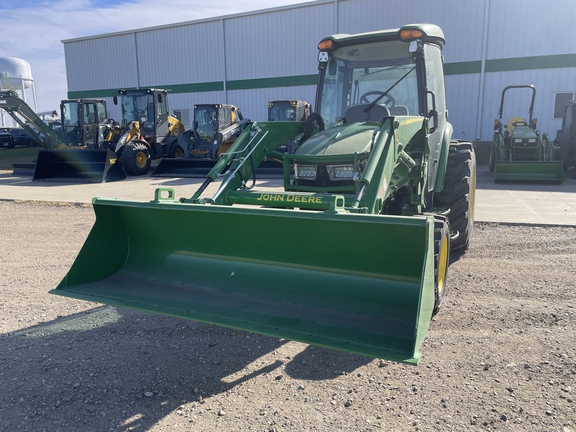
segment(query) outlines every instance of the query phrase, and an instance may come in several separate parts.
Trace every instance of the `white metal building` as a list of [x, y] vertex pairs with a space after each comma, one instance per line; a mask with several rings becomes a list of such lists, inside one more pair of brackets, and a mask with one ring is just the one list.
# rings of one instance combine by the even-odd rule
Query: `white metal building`
[[[257, 121], [266, 120], [268, 100], [299, 99], [314, 103], [317, 66], [317, 42], [326, 35], [337, 33], [357, 33], [398, 27], [410, 23], [435, 23], [443, 29], [447, 41], [444, 51], [447, 101], [450, 121], [454, 127], [454, 138], [470, 140], [491, 140], [494, 120], [499, 109], [501, 92], [507, 85], [532, 84], [537, 90], [534, 112], [540, 130], [554, 137], [561, 123], [560, 118], [564, 100], [576, 98], [576, 11], [573, 0], [534, 0], [530, 2], [519, 0], [319, 0], [295, 5], [194, 21], [68, 40], [64, 44], [69, 98], [107, 97], [111, 117], [119, 118], [119, 110], [111, 102], [111, 96], [120, 88], [166, 88], [171, 90], [169, 104], [188, 127], [194, 103], [228, 103], [240, 107], [244, 116]], [[520, 91], [507, 93], [504, 115], [528, 116], [529, 92]]]

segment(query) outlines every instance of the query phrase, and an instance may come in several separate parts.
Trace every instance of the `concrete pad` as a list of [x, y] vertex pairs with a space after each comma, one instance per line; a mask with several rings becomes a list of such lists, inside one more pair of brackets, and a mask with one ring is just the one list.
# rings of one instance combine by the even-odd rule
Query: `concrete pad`
[[[477, 181], [475, 215], [475, 221], [483, 222], [576, 226], [576, 179], [567, 179], [563, 184], [516, 184], [494, 183], [493, 176], [486, 165], [479, 165], [477, 171]], [[111, 198], [144, 202], [154, 200], [154, 191], [158, 188], [173, 188], [176, 198], [191, 197], [205, 180], [201, 178], [131, 177], [120, 181], [106, 183], [79, 183], [34, 181], [28, 176], [18, 176], [9, 171], [0, 172], [0, 200], [21, 200], [81, 203], [90, 203], [94, 197]], [[278, 179], [263, 179], [258, 181], [256, 189], [269, 191], [282, 189], [282, 181]], [[221, 182], [211, 183], [204, 193], [204, 197], [214, 196]]]

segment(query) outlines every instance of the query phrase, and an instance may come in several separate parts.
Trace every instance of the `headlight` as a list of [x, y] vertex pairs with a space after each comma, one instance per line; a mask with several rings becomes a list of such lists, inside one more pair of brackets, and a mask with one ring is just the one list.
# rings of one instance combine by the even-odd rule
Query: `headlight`
[[516, 139], [513, 141], [517, 144], [521, 144], [523, 140], [521, 139]]
[[534, 137], [533, 139], [529, 139], [528, 142], [531, 143], [536, 143], [536, 139]]
[[295, 165], [295, 178], [302, 179], [314, 180], [316, 179], [317, 171], [317, 167], [312, 165]]
[[353, 165], [328, 165], [327, 168], [329, 176], [331, 181], [337, 180], [341, 180], [352, 179], [354, 176], [354, 169]]

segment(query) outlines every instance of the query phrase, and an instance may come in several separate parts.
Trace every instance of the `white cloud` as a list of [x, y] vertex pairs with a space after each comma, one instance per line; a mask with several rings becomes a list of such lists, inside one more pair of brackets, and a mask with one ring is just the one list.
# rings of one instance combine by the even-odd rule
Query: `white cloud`
[[[21, 0], [17, 3], [0, 4], [0, 26], [3, 34], [0, 46], [0, 57], [12, 56], [21, 58], [30, 64], [35, 90], [38, 112], [59, 109], [59, 101], [67, 97], [63, 40], [128, 30], [196, 20], [277, 7], [303, 2], [303, 0], [245, 0], [241, 2], [234, 0], [220, 0], [216, 2], [176, 0], [166, 3], [155, 0], [137, 0], [133, 1], [119, 0], [98, 1], [78, 0], [54, 1]], [[26, 91], [26, 100], [35, 109], [31, 89]]]

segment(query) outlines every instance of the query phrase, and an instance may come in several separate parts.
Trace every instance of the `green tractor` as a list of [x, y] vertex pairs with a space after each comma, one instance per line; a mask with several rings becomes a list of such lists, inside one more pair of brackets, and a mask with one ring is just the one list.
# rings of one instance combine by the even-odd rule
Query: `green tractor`
[[562, 161], [564, 169], [568, 176], [576, 179], [576, 100], [570, 100], [565, 103], [561, 129], [558, 130], [554, 141], [559, 157]]
[[[533, 85], [512, 85], [504, 88], [502, 92], [499, 112], [494, 124], [494, 129], [489, 162], [489, 171], [495, 173], [495, 182], [539, 182], [562, 183], [564, 179], [562, 162], [554, 159], [557, 151], [552, 141], [546, 133], [541, 135], [537, 128], [537, 121], [533, 116], [533, 112], [536, 90]], [[502, 121], [506, 93], [512, 89], [530, 89], [532, 93], [528, 114], [528, 121], [523, 117], [510, 117], [505, 126]]]
[[[65, 278], [51, 293], [95, 302], [153, 312], [394, 361], [416, 364], [433, 315], [439, 311], [446, 293], [450, 251], [466, 252], [472, 235], [476, 171], [475, 154], [471, 143], [451, 140], [452, 126], [448, 123], [442, 63], [443, 31], [434, 24], [417, 24], [396, 29], [353, 35], [338, 34], [321, 39], [318, 52], [319, 70], [316, 103], [318, 109], [304, 121], [245, 122], [237, 139], [220, 157], [198, 190], [190, 197], [177, 198], [171, 188], [159, 188], [149, 203], [100, 198], [92, 200], [97, 219], [80, 253]], [[282, 160], [284, 188], [259, 187], [257, 167], [269, 158]], [[299, 143], [293, 154], [277, 152], [279, 146], [293, 138]], [[217, 192], [205, 197], [211, 182], [217, 182]], [[175, 227], [171, 230], [149, 230], [159, 225]]]

